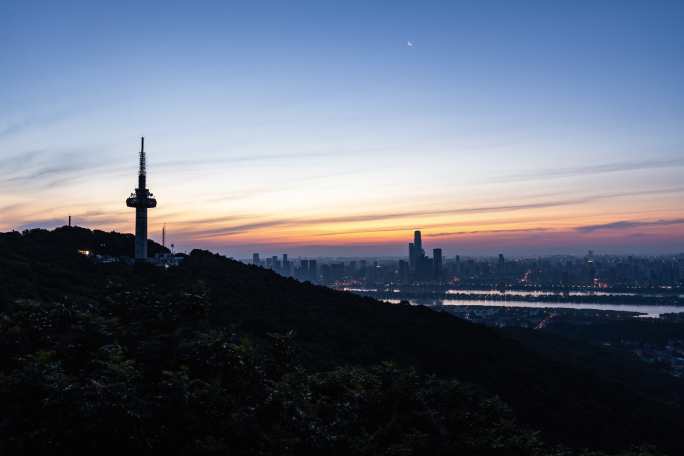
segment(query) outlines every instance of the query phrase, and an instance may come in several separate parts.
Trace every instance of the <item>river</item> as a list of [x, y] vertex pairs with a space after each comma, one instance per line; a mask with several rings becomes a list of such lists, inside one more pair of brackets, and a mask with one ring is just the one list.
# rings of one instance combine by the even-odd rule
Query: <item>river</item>
[[[588, 309], [611, 311], [636, 312], [644, 314], [640, 316], [646, 317], [657, 318], [662, 314], [671, 313], [680, 313], [684, 312], [684, 306], [658, 305], [611, 304], [575, 303], [570, 302], [556, 303], [536, 302], [528, 301], [504, 301], [482, 300], [475, 299], [471, 300], [464, 300], [448, 299], [436, 300], [421, 299], [417, 300], [408, 300], [411, 304], [416, 305], [437, 306], [435, 305], [458, 306], [477, 306], [500, 307], [508, 307], [513, 308], [517, 307], [528, 308], [555, 308]], [[385, 299], [386, 302], [399, 303], [401, 300], [393, 299]]]

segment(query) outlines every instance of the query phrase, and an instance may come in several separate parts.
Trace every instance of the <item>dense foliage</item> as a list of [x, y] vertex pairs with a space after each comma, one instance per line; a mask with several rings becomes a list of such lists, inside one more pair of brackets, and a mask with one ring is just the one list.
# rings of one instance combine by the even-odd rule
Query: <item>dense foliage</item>
[[[3, 454], [67, 453], [82, 450], [157, 449], [172, 453], [231, 454], [438, 454], [525, 455], [576, 454], [582, 451], [562, 449], [588, 447], [613, 451], [651, 442], [676, 455], [683, 426], [680, 383], [666, 380], [644, 367], [645, 388], [641, 378], [616, 379], [531, 349], [504, 334], [424, 308], [391, 305], [298, 282], [206, 252], [194, 251], [179, 268], [164, 269], [146, 265], [98, 264], [76, 252], [86, 249], [113, 256], [132, 249], [133, 237], [73, 228], [0, 235], [0, 449]], [[629, 454], [657, 454], [646, 448]]]

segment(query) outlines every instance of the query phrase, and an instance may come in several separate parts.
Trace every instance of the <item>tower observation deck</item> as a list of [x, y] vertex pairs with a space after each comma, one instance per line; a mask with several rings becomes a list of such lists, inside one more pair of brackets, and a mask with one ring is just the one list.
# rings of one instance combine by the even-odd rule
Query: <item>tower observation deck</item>
[[138, 186], [128, 199], [126, 199], [126, 205], [136, 209], [135, 257], [135, 261], [146, 261], [147, 257], [147, 234], [148, 230], [147, 209], [156, 207], [157, 202], [152, 193], [146, 187], [146, 161], [144, 149], [144, 136], [141, 139], [141, 148], [139, 158], [139, 165]]

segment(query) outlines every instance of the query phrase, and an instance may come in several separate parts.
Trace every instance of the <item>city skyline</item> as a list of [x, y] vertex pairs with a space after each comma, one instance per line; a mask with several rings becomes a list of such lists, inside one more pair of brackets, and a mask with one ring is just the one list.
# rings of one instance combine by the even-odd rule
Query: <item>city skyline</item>
[[120, 199], [134, 184], [136, 137], [147, 136], [152, 186], [162, 202], [149, 219], [150, 237], [160, 241], [163, 224], [179, 250], [201, 247], [242, 258], [254, 253], [311, 256], [407, 256], [406, 241], [419, 228], [427, 251], [439, 246], [446, 255], [520, 255], [606, 253], [660, 254], [684, 251], [684, 186], [680, 180], [684, 165], [684, 90], [682, 3], [666, 2], [624, 2], [580, 9], [528, 1], [511, 14], [505, 2], [493, 2], [486, 12], [463, 5], [398, 3], [391, 8], [352, 3], [332, 8], [323, 5], [255, 7], [209, 3], [202, 9], [157, 4], [96, 7], [75, 1], [73, 11], [46, 4], [39, 12], [26, 3], [11, 2], [1, 7], [0, 32], [9, 45], [0, 49], [0, 104], [0, 230], [62, 226], [71, 214], [75, 225], [134, 233], [134, 217]]
[[508, 258], [501, 253], [494, 257], [476, 258], [458, 255], [444, 257], [442, 248], [432, 247], [432, 256], [428, 255], [422, 242], [422, 233], [417, 229], [407, 247], [407, 256], [396, 258], [293, 258], [286, 254], [263, 257], [258, 253], [253, 253], [251, 259], [241, 259], [244, 263], [268, 269], [282, 276], [381, 299], [394, 301], [420, 299], [432, 305], [438, 300], [448, 300], [458, 295], [462, 299], [482, 299], [480, 305], [491, 305], [490, 299], [501, 299], [508, 291], [515, 290], [512, 295], [519, 302], [525, 298], [532, 299], [545, 295], [571, 297], [570, 293], [592, 299], [596, 296], [611, 296], [609, 290], [618, 294], [605, 299], [619, 302], [629, 296], [643, 298], [634, 291], [646, 289], [659, 290], [650, 297], [666, 301], [665, 293], [672, 293], [669, 298], [684, 297], [678, 290], [684, 275], [684, 254], [655, 256], [633, 256], [597, 255], [591, 250], [582, 256], [551, 256], [531, 258]]

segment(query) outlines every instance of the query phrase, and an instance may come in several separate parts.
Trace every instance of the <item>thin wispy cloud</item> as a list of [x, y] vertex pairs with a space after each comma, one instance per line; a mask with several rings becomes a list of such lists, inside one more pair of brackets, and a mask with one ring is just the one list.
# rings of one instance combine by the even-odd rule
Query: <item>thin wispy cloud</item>
[[415, 227], [409, 226], [403, 226], [401, 227], [393, 227], [373, 229], [355, 230], [344, 231], [340, 231], [325, 233], [319, 233], [314, 236], [319, 237], [328, 237], [344, 235], [349, 235], [368, 234], [379, 233], [402, 232], [406, 232], [411, 231], [415, 229]]
[[[120, 157], [102, 154], [102, 150], [110, 150], [110, 147], [97, 147], [72, 151], [62, 151], [36, 150], [19, 153], [0, 161], [0, 170], [2, 174], [0, 185], [5, 188], [28, 186], [48, 189], [75, 183], [103, 175], [120, 176], [131, 172], [131, 165], [121, 165]], [[209, 169], [221, 169], [222, 165], [300, 160], [332, 156], [338, 152], [322, 152], [279, 154], [264, 154], [229, 156], [221, 158], [205, 158], [194, 160], [172, 160], [153, 162], [156, 171], [161, 175], [165, 170], [198, 171]], [[212, 198], [214, 202], [252, 196], [264, 189], [256, 189], [250, 192], [239, 191], [220, 197]], [[311, 179], [321, 179], [338, 175], [351, 174], [355, 171], [348, 171], [312, 177]], [[136, 163], [134, 153], [130, 163]]]
[[635, 220], [624, 220], [603, 224], [587, 225], [574, 228], [577, 231], [585, 233], [589, 233], [597, 231], [610, 230], [622, 230], [635, 228], [659, 226], [667, 226], [680, 225], [684, 224], [684, 218], [677, 218], [673, 219], [663, 219], [651, 221]]
[[[380, 228], [374, 228], [356, 229], [319, 233], [314, 236], [319, 237], [328, 237], [346, 235], [355, 235], [379, 233], [406, 232], [411, 232], [417, 229], [423, 230], [438, 229], [436, 228], [446, 229], [453, 228], [455, 224], [452, 222], [441, 222], [437, 223], [422, 223], [418, 224], [393, 226]], [[522, 217], [509, 217], [481, 220], [477, 219], [473, 220], [465, 220], [459, 221], [456, 225], [460, 227], [474, 226], [479, 227], [508, 225], [506, 226], [544, 222], [556, 222], [562, 219], [573, 220], [577, 217], [570, 216], [560, 217], [556, 216], [552, 217], [528, 216]], [[430, 234], [425, 235], [430, 237]]]
[[124, 168], [116, 165], [113, 158], [102, 153], [105, 147], [93, 147], [95, 148], [68, 150], [36, 150], [14, 155], [10, 158], [0, 162], [0, 169], [2, 173], [0, 180], [0, 186], [6, 189], [17, 188], [50, 188], [88, 179], [101, 173]]
[[18, 134], [35, 127], [43, 126], [62, 120], [69, 115], [65, 112], [52, 112], [54, 113], [38, 114], [12, 121], [6, 122], [0, 125], [0, 139], [1, 139]]
[[4, 175], [17, 172], [31, 165], [32, 162], [44, 152], [39, 150], [32, 150], [7, 156], [0, 160], [0, 172]]
[[[378, 146], [376, 147], [348, 148], [329, 148], [313, 152], [250, 154], [233, 155], [227, 154], [222, 157], [207, 158], [192, 160], [171, 160], [155, 162], [155, 166], [160, 168], [173, 169], [179, 168], [185, 170], [191, 170], [199, 168], [214, 168], [217, 166], [231, 164], [288, 161], [304, 160], [308, 159], [334, 157], [364, 154], [396, 148], [398, 146]], [[352, 173], [355, 171], [347, 171], [321, 176], [312, 176], [311, 178], [316, 179]]]
[[271, 221], [267, 221], [241, 224], [228, 227], [223, 227], [212, 229], [199, 230], [191, 232], [191, 236], [198, 238], [206, 238], [228, 236], [246, 233], [252, 231], [267, 228], [277, 227], [287, 225], [293, 222], [289, 220], [273, 220]]
[[226, 215], [214, 217], [201, 218], [189, 219], [183, 219], [175, 221], [174, 223], [179, 226], [188, 226], [186, 227], [205, 225], [217, 224], [235, 222], [241, 222], [247, 220], [252, 220], [256, 217], [253, 216], [236, 214], [229, 214], [231, 215]]
[[[609, 199], [650, 195], [678, 193], [684, 192], [684, 187], [628, 192], [623, 192], [592, 195], [576, 198], [550, 200], [539, 202], [432, 210], [389, 212], [373, 214], [357, 214], [329, 217], [294, 218], [280, 218], [263, 220], [266, 215], [230, 215], [179, 222], [175, 224], [189, 236], [200, 238], [230, 236], [271, 228], [284, 227], [292, 228], [330, 224], [339, 224], [365, 222], [381, 222], [395, 219], [416, 218], [431, 216], [475, 214], [485, 214], [501, 212], [510, 212], [578, 205]], [[329, 234], [327, 235], [379, 232], [402, 231], [413, 229], [407, 226], [344, 231]], [[443, 233], [445, 235], [472, 234], [476, 231], [456, 231]], [[204, 225], [223, 225], [218, 227], [193, 229]], [[242, 222], [261, 218], [261, 221]], [[494, 232], [494, 230], [482, 230], [481, 232]], [[229, 222], [240, 222], [233, 225]]]
[[155, 167], [165, 169], [175, 169], [180, 168], [184, 170], [189, 170], [197, 168], [214, 167], [218, 165], [227, 164], [286, 160], [292, 160], [330, 156], [333, 153], [327, 152], [316, 152], [312, 153], [271, 154], [237, 155], [239, 156], [228, 156], [220, 158], [208, 158], [193, 160], [171, 160], [156, 162], [154, 163]]
[[20, 209], [25, 205], [21, 203], [14, 203], [12, 204], [7, 205], [3, 206], [0, 206], [0, 214], [5, 214], [9, 212], [16, 211], [14, 210]]
[[534, 180], [540, 180], [560, 178], [601, 174], [632, 171], [677, 167], [684, 167], [684, 158], [673, 158], [671, 159], [660, 159], [636, 161], [629, 161], [609, 163], [586, 166], [561, 168], [545, 169], [522, 173], [513, 174], [496, 178], [495, 181], [501, 183]]
[[300, 177], [296, 181], [290, 185], [282, 185], [276, 186], [270, 185], [266, 185], [238, 190], [218, 197], [213, 197], [206, 200], [208, 202], [213, 202], [234, 201], [267, 194], [278, 193], [288, 190], [300, 188], [303, 182], [319, 181], [337, 177], [352, 175], [361, 173], [363, 171], [351, 170], [339, 172]]
[[543, 227], [536, 227], [532, 228], [512, 229], [500, 229], [482, 230], [460, 231], [446, 232], [427, 234], [424, 236], [429, 237], [449, 237], [469, 235], [499, 234], [510, 233], [510, 234], [521, 233], [526, 233], [545, 232], [552, 231], [552, 229]]
[[375, 221], [426, 216], [476, 214], [483, 214], [501, 212], [509, 212], [526, 210], [568, 206], [584, 204], [607, 199], [642, 196], [648, 195], [678, 193], [684, 192], [684, 187], [627, 192], [621, 192], [592, 195], [575, 198], [549, 200], [538, 202], [483, 206], [428, 210], [409, 211], [373, 214], [364, 214], [308, 219], [308, 223], [341, 223]]

